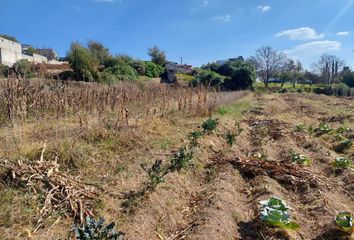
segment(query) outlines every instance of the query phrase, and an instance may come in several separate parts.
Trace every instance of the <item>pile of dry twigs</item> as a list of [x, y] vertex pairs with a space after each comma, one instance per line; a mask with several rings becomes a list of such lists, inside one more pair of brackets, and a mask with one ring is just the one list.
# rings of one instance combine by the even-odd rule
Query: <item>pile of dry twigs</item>
[[54, 211], [63, 210], [71, 217], [75, 218], [83, 222], [86, 216], [93, 216], [91, 209], [91, 205], [94, 199], [98, 196], [99, 192], [95, 187], [85, 185], [76, 179], [60, 171], [56, 158], [54, 161], [44, 161], [43, 157], [44, 149], [43, 151], [40, 160], [35, 162], [20, 160], [16, 162], [11, 162], [7, 160], [0, 159], [0, 167], [7, 169], [10, 179], [18, 184], [29, 188], [37, 195], [45, 195], [45, 200], [41, 209], [40, 210], [37, 225], [37, 230], [43, 225], [45, 221]]

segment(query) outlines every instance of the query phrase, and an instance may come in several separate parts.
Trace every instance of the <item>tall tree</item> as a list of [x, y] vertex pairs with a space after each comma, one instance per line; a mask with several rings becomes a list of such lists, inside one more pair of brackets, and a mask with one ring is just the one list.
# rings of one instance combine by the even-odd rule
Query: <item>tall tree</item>
[[98, 78], [97, 67], [98, 64], [92, 56], [89, 49], [76, 42], [72, 43], [70, 48], [67, 54], [67, 57], [71, 66], [74, 71], [76, 80], [93, 81], [97, 80]]
[[101, 43], [96, 41], [92, 41], [92, 40], [88, 42], [88, 49], [90, 50], [91, 54], [92, 57], [98, 61], [100, 65], [104, 65], [107, 60], [111, 57], [111, 55], [108, 49], [104, 47], [105, 46]]
[[255, 55], [250, 58], [249, 61], [252, 62], [256, 69], [259, 77], [266, 87], [268, 87], [269, 80], [279, 74], [279, 72], [283, 69], [285, 64], [286, 58], [285, 54], [282, 53], [270, 47], [262, 47], [258, 49], [257, 48]]
[[330, 84], [337, 83], [340, 81], [340, 74], [345, 64], [344, 60], [343, 60], [338, 57], [334, 55], [325, 54], [323, 55], [322, 55], [320, 59], [314, 66], [315, 70], [321, 75], [322, 83], [330, 85]]
[[153, 47], [148, 49], [148, 54], [151, 58], [151, 61], [156, 64], [162, 66], [166, 63], [166, 57], [165, 52], [159, 49], [159, 47], [155, 46]]

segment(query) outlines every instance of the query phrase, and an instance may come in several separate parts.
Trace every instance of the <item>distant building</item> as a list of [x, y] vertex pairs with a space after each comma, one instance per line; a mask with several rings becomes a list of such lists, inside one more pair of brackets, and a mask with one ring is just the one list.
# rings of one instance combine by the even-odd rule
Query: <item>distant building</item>
[[[13, 66], [13, 64], [20, 60], [24, 59], [34, 64], [44, 63], [47, 64], [61, 64], [57, 61], [55, 61], [55, 58], [50, 58], [46, 56], [41, 54], [34, 53], [29, 52], [29, 49], [33, 47], [32, 46], [27, 44], [20, 45], [22, 44], [19, 43], [0, 37], [0, 64], [5, 65], [11, 67]], [[55, 53], [52, 49], [52, 52], [50, 51], [46, 51], [44, 52], [50, 53]], [[40, 53], [41, 52], [37, 50], [38, 53]]]
[[53, 60], [58, 59], [58, 55], [53, 49], [49, 48], [45, 48], [41, 49], [37, 48], [35, 49], [37, 53], [48, 58], [48, 60]]
[[165, 65], [166, 70], [161, 79], [161, 82], [164, 83], [177, 83], [176, 74], [180, 73], [184, 74], [188, 74], [192, 72], [192, 65], [180, 64], [173, 62], [168, 61]]

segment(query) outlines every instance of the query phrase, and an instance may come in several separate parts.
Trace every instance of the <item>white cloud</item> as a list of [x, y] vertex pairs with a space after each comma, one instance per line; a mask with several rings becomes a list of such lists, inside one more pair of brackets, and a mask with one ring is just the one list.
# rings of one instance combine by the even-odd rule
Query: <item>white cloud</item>
[[349, 35], [349, 32], [347, 31], [341, 31], [343, 32], [339, 32], [335, 35], [340, 36], [345, 36]]
[[225, 16], [221, 16], [213, 17], [212, 19], [213, 21], [224, 22], [229, 22], [231, 19], [231, 15], [223, 15]]
[[258, 9], [263, 12], [267, 12], [271, 10], [271, 6], [267, 5], [263, 6], [264, 5], [260, 5], [256, 7], [258, 8], [256, 9]]
[[303, 28], [292, 29], [286, 30], [275, 34], [275, 37], [283, 37], [283, 36], [287, 37], [292, 40], [304, 40], [315, 39], [319, 39], [324, 37], [324, 34], [318, 34], [313, 28], [307, 27], [301, 27]]
[[287, 54], [294, 57], [306, 57], [311, 56], [318, 55], [331, 51], [341, 50], [341, 43], [338, 41], [331, 41], [325, 40], [327, 41], [315, 41], [303, 44], [296, 46], [291, 49], [285, 51], [283, 52]]
[[204, 0], [202, 4], [202, 7], [205, 7], [209, 5], [209, 1], [208, 0]]

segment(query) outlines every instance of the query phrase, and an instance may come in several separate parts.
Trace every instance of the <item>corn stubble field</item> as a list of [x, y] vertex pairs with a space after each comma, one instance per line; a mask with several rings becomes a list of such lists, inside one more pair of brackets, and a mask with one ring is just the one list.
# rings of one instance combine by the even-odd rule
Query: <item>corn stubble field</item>
[[[112, 86], [68, 82], [64, 83], [40, 80], [11, 80], [0, 80], [0, 239], [78, 239], [71, 229], [85, 222], [86, 216], [96, 220], [102, 215], [108, 224], [115, 221], [117, 234], [110, 238], [91, 238], [96, 239], [250, 239], [350, 239], [350, 234], [337, 226], [334, 219], [341, 212], [354, 213], [354, 172], [351, 165], [354, 155], [354, 98], [341, 98], [310, 94], [281, 94], [242, 92], [216, 92], [201, 88], [192, 89], [167, 86], [156, 83], [133, 83], [127, 82]], [[282, 220], [274, 221], [267, 216], [275, 210], [282, 216]]]

